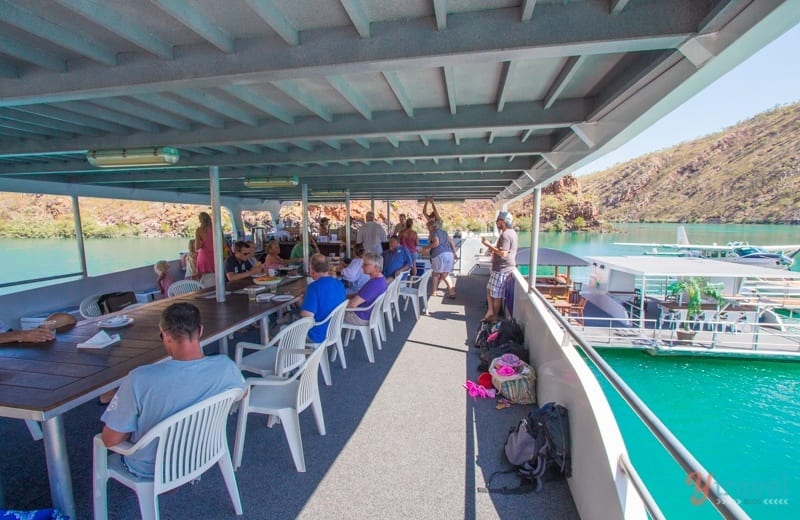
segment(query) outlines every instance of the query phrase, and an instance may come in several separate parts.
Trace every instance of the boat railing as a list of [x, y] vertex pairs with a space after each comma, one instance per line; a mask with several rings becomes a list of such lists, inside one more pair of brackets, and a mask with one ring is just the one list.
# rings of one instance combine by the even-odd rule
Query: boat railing
[[[546, 305], [553, 317], [565, 331], [564, 344], [572, 343], [580, 348], [664, 447], [670, 455], [684, 470], [689, 478], [696, 478], [698, 486], [707, 491], [707, 498], [723, 517], [731, 519], [746, 519], [750, 518], [734, 498], [730, 496], [716, 480], [711, 478], [711, 474], [650, 409], [586, 340], [580, 331], [573, 327], [567, 317], [561, 315], [551, 303], [536, 291], [536, 296]], [[665, 518], [658, 507], [632, 464], [624, 460], [617, 460], [618, 468], [630, 476], [630, 481], [652, 518]]]
[[[583, 336], [596, 344], [668, 348], [672, 346], [685, 346], [691, 344], [711, 350], [717, 348], [744, 350], [760, 350], [797, 352], [800, 347], [800, 322], [796, 325], [784, 322], [769, 323], [719, 319], [690, 320], [687, 328], [677, 316], [666, 316], [658, 318], [646, 318], [627, 321], [615, 320], [605, 317], [586, 316], [577, 320], [572, 318], [573, 325], [581, 328]], [[692, 340], [686, 340], [678, 335], [684, 331], [697, 334]]]

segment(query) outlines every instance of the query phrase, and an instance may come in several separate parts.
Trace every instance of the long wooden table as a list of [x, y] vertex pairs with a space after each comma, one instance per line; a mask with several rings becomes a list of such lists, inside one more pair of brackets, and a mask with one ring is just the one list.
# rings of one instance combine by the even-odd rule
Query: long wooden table
[[219, 340], [225, 349], [228, 335], [260, 320], [262, 340], [267, 341], [268, 316], [299, 300], [305, 292], [306, 278], [298, 278], [279, 285], [276, 292], [294, 296], [290, 301], [261, 303], [251, 301], [240, 289], [253, 283], [248, 279], [227, 284], [226, 301], [221, 302], [203, 297], [215, 290], [209, 289], [154, 302], [115, 314], [125, 314], [135, 319], [129, 326], [107, 332], [121, 334], [121, 342], [102, 349], [78, 349], [76, 345], [87, 340], [99, 332], [98, 322], [112, 315], [80, 321], [71, 331], [57, 334], [56, 340], [46, 343], [21, 343], [0, 346], [0, 416], [41, 422], [53, 506], [72, 518], [76, 518], [67, 447], [65, 441], [62, 414], [118, 386], [132, 369], [165, 359], [166, 355], [159, 333], [158, 323], [163, 309], [178, 301], [188, 301], [199, 307], [205, 331], [200, 344], [204, 346]]

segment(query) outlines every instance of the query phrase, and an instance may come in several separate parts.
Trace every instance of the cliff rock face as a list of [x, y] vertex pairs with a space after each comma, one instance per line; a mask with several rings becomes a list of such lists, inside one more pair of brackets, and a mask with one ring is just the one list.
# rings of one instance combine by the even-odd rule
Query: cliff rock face
[[[597, 209], [593, 203], [585, 198], [579, 181], [571, 176], [566, 176], [542, 189], [540, 220], [540, 228], [545, 231], [586, 230], [601, 227]], [[533, 206], [532, 197], [527, 197], [523, 202], [512, 205], [509, 209], [523, 228], [527, 229], [532, 218]], [[522, 220], [529, 224], [524, 226]]]
[[581, 178], [588, 197], [596, 203], [604, 219], [610, 221], [742, 223], [792, 224], [800, 221], [800, 102], [769, 111], [717, 133], [637, 158], [604, 171]]

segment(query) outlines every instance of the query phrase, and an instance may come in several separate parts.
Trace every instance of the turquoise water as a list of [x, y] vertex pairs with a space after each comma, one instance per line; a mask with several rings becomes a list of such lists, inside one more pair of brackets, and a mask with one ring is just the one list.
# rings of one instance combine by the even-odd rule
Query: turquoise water
[[[69, 239], [12, 239], [0, 238], [0, 250], [6, 260], [0, 273], [0, 284], [63, 274], [77, 273], [81, 271], [77, 242]], [[116, 238], [114, 239], [90, 239], [85, 241], [87, 260], [87, 270], [90, 277], [153, 264], [160, 259], [173, 260], [179, 257], [179, 252], [187, 250], [189, 240], [182, 238]], [[0, 288], [0, 295], [40, 286], [44, 284], [30, 284], [23, 286]], [[49, 283], [63, 283], [64, 278]]]
[[[800, 365], [790, 363], [738, 361], [734, 360], [654, 357], [642, 352], [601, 350], [603, 357], [712, 475], [730, 495], [740, 500], [741, 505], [753, 519], [780, 519], [800, 517], [800, 409]], [[686, 475], [605, 380], [598, 376], [615, 412], [632, 461], [667, 518], [719, 518], [719, 513], [706, 501], [698, 506], [691, 499], [703, 497], [693, 485], [686, 483]]]

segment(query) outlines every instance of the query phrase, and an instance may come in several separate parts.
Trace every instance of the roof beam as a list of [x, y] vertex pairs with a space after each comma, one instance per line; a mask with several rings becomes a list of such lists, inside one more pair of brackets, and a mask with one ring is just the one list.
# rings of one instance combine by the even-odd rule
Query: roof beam
[[586, 58], [583, 56], [573, 56], [568, 58], [566, 62], [559, 72], [544, 98], [544, 105], [545, 109], [549, 109], [555, 102], [564, 90], [569, 84]]
[[66, 8], [81, 15], [96, 24], [104, 28], [144, 50], [163, 59], [173, 59], [173, 47], [171, 43], [160, 38], [147, 29], [144, 25], [138, 23], [129, 17], [125, 17], [119, 12], [105, 3], [94, 0], [55, 0]]
[[455, 74], [454, 73], [453, 67], [445, 66], [443, 69], [443, 74], [446, 90], [448, 102], [451, 114], [456, 114], [457, 107]]
[[155, 109], [141, 102], [132, 102], [126, 98], [117, 98], [113, 100], [107, 99], [97, 99], [92, 101], [93, 104], [102, 106], [111, 111], [118, 111], [132, 116], [149, 119], [154, 122], [168, 127], [186, 131], [191, 131], [191, 125], [189, 121], [183, 118], [162, 111], [156, 108]]
[[501, 112], [503, 109], [507, 99], [509, 86], [513, 80], [514, 75], [518, 67], [514, 61], [507, 61], [503, 63], [499, 89], [499, 95], [497, 101], [497, 111]]
[[[56, 107], [83, 115], [91, 114], [92, 117], [101, 119], [151, 133], [159, 133], [161, 129], [157, 124], [138, 117], [127, 115], [117, 111], [104, 108], [94, 103], [76, 101], [60, 103]], [[101, 148], [108, 148], [113, 146], [102, 146]], [[66, 148], [59, 151], [68, 151]], [[75, 149], [74, 142], [72, 148]]]
[[[79, 74], [56, 74], [36, 69], [11, 85], [0, 83], [0, 106], [158, 92], [175, 88], [206, 88], [232, 84], [238, 85], [352, 74], [414, 69], [500, 61], [545, 59], [572, 56], [673, 49], [682, 44], [705, 14], [703, 3], [692, 0], [678, 0], [672, 3], [648, 3], [613, 17], [593, 2], [573, 2], [563, 5], [546, 4], [539, 7], [544, 12], [526, 24], [518, 23], [519, 9], [497, 9], [475, 13], [454, 13], [449, 15], [451, 23], [447, 31], [431, 31], [424, 19], [381, 23], [374, 37], [362, 40], [347, 38], [341, 30], [319, 29], [310, 31], [306, 43], [276, 52], [263, 52], [271, 44], [264, 40], [244, 40], [235, 55], [222, 56], [202, 46], [191, 46], [181, 49], [181, 61], [170, 62], [141, 55], [122, 66], [92, 71], [92, 64], [87, 64]], [[660, 20], [658, 24], [634, 23], [642, 19]], [[561, 22], [552, 26], [553, 16]], [[560, 30], [561, 26], [570, 26], [570, 31]]]
[[[65, 59], [54, 55], [50, 53], [40, 51], [32, 47], [6, 37], [0, 34], [0, 52], [7, 55], [58, 73], [66, 72], [67, 66]], [[5, 70], [9, 70], [7, 66]], [[18, 77], [16, 75], [11, 77]]]
[[610, 14], [615, 15], [619, 15], [629, 2], [629, 0], [610, 0], [610, 5], [609, 10]]
[[0, 108], [0, 118], [15, 120], [41, 126], [47, 128], [52, 128], [66, 132], [84, 135], [100, 135], [98, 130], [88, 127], [78, 125], [71, 122], [57, 120], [50, 117], [43, 116], [17, 109], [9, 108]]
[[281, 36], [288, 45], [295, 46], [300, 44], [299, 32], [285, 17], [280, 10], [275, 7], [272, 0], [245, 0], [248, 5], [260, 16], [262, 20]]
[[[424, 160], [473, 159], [477, 161], [486, 156], [494, 158], [506, 158], [511, 155], [523, 156], [535, 156], [552, 151], [553, 141], [549, 136], [533, 138], [522, 144], [516, 137], [498, 138], [488, 149], [484, 138], [463, 139], [459, 148], [453, 148], [450, 142], [441, 140], [431, 141], [427, 146], [422, 143], [411, 141], [403, 141], [397, 149], [389, 143], [370, 143], [369, 150], [357, 145], [343, 145], [341, 150], [334, 150], [327, 147], [319, 147], [310, 151], [295, 149], [257, 154], [240, 153], [235, 155], [214, 157], [212, 160], [204, 157], [182, 157], [176, 169], [191, 167], [253, 165], [262, 165], [267, 164], [276, 166], [307, 163], [349, 161], [381, 161], [386, 159], [396, 161]], [[63, 171], [98, 171], [93, 167], [83, 162], [72, 165], [66, 164], [45, 165], [40, 168], [21, 167], [11, 167], [2, 169], [8, 173], [28, 173], [32, 174]], [[509, 162], [505, 160], [505, 169], [511, 169]], [[156, 168], [145, 167], [141, 170], [152, 170]]]
[[103, 46], [99, 42], [86, 40], [82, 35], [75, 34], [60, 26], [6, 0], [0, 0], [0, 12], [4, 23], [8, 23], [33, 34], [39, 38], [49, 41], [59, 46], [70, 50], [104, 65], [111, 66], [117, 65], [117, 58], [115, 52]]
[[523, 0], [521, 7], [521, 22], [527, 22], [531, 20], [536, 3], [536, 0]]
[[444, 31], [447, 27], [447, 0], [433, 0], [434, 6], [434, 12], [436, 21], [437, 29], [440, 31]]
[[84, 114], [66, 110], [54, 106], [44, 105], [27, 105], [16, 109], [61, 121], [68, 121], [88, 128], [102, 130], [112, 133], [121, 134], [126, 134], [130, 132], [130, 128]]
[[160, 7], [178, 21], [213, 45], [222, 52], [230, 54], [234, 52], [235, 47], [233, 38], [224, 31], [212, 20], [208, 18], [190, 4], [182, 0], [149, 0]]
[[[472, 131], [521, 131], [540, 129], [567, 128], [586, 119], [593, 107], [591, 101], [577, 99], [556, 102], [548, 111], [539, 103], [509, 103], [503, 112], [497, 113], [495, 105], [462, 106], [457, 115], [450, 115], [448, 110], [441, 108], [418, 109], [413, 120], [400, 111], [374, 112], [372, 121], [365, 120], [360, 114], [341, 115], [328, 125], [320, 125], [318, 118], [311, 116], [298, 119], [295, 125], [289, 126], [276, 122], [267, 122], [256, 128], [243, 125], [231, 125], [224, 128], [200, 128], [189, 132], [165, 131], [157, 137], [139, 133], [122, 137], [81, 139], [82, 147], [97, 149], [105, 148], [162, 146], [166, 143], [178, 147], [182, 145], [195, 146], [226, 144], [262, 144], [297, 139], [316, 141], [327, 139], [351, 139], [355, 137], [382, 139], [386, 136], [411, 137], [428, 141], [430, 135]], [[20, 142], [11, 146], [0, 143], [0, 155], [18, 155], [30, 153], [54, 153], [76, 149], [76, 144], [71, 140], [53, 140], [38, 143]], [[97, 116], [88, 108], [78, 112]], [[151, 96], [142, 96], [143, 101], [148, 102]]]
[[303, 91], [299, 85], [289, 81], [275, 81], [273, 85], [287, 95], [327, 122], [331, 122], [333, 119], [332, 113], [322, 106], [313, 95]]
[[361, 38], [370, 38], [370, 22], [363, 4], [361, 0], [340, 0], [340, 2]]
[[238, 106], [211, 93], [194, 89], [186, 89], [188, 90], [177, 91], [177, 95], [216, 113], [230, 118], [250, 126], [258, 126], [258, 121], [256, 117]]
[[206, 125], [219, 129], [223, 127], [225, 122], [222, 118], [213, 116], [201, 110], [194, 106], [179, 101], [165, 94], [145, 94], [133, 96], [133, 97], [145, 103], [153, 105], [161, 109], [200, 123]]
[[220, 89], [267, 114], [288, 124], [294, 124], [294, 116], [279, 105], [258, 94], [245, 86], [237, 85], [223, 85]]
[[393, 71], [391, 72], [383, 72], [383, 75], [401, 106], [409, 118], [414, 116], [414, 106], [405, 88], [400, 80], [398, 73]]
[[343, 76], [332, 76], [325, 79], [350, 103], [350, 104], [368, 120], [372, 120], [372, 112], [365, 98], [357, 91], [353, 87]]

